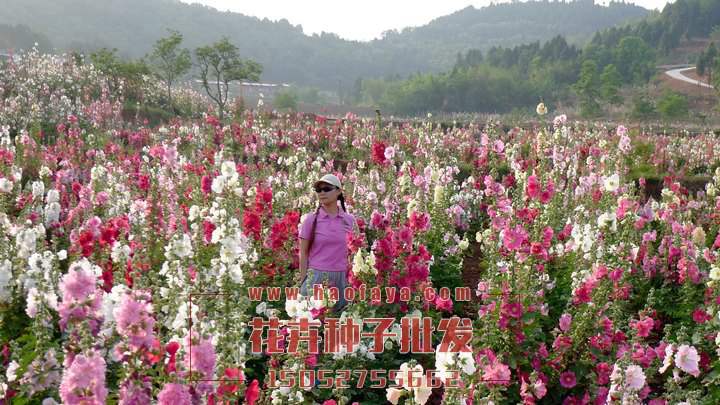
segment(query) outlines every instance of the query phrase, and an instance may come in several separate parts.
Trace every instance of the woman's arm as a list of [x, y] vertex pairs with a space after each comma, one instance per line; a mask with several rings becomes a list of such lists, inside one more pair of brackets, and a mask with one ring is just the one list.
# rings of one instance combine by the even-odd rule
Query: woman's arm
[[298, 279], [297, 282], [301, 282], [305, 277], [307, 273], [308, 258], [308, 254], [309, 240], [307, 239], [300, 238], [300, 246], [299, 251], [300, 251]]

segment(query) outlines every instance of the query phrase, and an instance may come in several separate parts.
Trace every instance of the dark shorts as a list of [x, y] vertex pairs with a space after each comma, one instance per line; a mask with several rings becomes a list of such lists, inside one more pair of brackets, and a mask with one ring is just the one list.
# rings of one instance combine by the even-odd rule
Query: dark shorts
[[306, 279], [301, 283], [300, 294], [304, 296], [313, 295], [313, 284], [325, 284], [329, 287], [337, 287], [339, 291], [339, 298], [333, 309], [338, 312], [343, 309], [347, 303], [344, 296], [345, 287], [348, 285], [346, 272], [342, 271], [326, 271], [309, 268], [308, 267]]

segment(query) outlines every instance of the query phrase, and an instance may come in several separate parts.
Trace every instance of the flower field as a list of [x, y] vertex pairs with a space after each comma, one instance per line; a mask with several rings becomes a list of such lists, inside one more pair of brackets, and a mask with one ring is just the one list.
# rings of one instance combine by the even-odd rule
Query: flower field
[[[561, 114], [530, 129], [504, 128], [500, 123], [484, 122], [444, 129], [430, 123], [391, 125], [350, 115], [340, 119], [244, 111], [221, 123], [211, 111], [198, 117], [180, 117], [157, 127], [121, 114], [125, 91], [88, 65], [67, 58], [31, 53], [0, 71], [0, 364], [0, 403], [5, 404], [357, 404], [713, 404], [720, 403], [720, 149], [716, 135], [646, 134], [619, 126], [570, 122]], [[287, 351], [291, 327], [280, 326], [280, 353], [252, 351], [253, 329], [274, 319], [287, 320], [316, 319], [328, 326], [330, 297], [253, 298], [249, 291], [259, 287], [292, 287], [298, 267], [298, 226], [318, 206], [311, 184], [325, 173], [335, 173], [343, 182], [348, 211], [358, 219], [359, 231], [349, 236], [349, 283], [355, 287], [394, 287], [410, 296], [357, 299], [340, 314], [340, 323], [355, 322], [363, 333], [373, 329], [367, 319], [393, 319], [378, 352], [372, 338], [362, 338], [333, 352], [312, 353], [308, 344]], [[472, 324], [466, 352], [442, 351], [444, 320], [466, 318]], [[420, 350], [408, 350], [401, 338], [411, 317], [428, 317], [435, 330]], [[327, 371], [334, 377], [349, 369], [345, 384], [308, 381], [302, 370]], [[426, 293], [429, 289], [470, 287], [470, 301]], [[401, 377], [410, 371], [434, 370], [435, 384]], [[160, 98], [157, 84], [149, 79], [141, 87], [145, 101]], [[203, 97], [187, 89], [176, 96], [181, 102], [201, 106]], [[298, 377], [292, 383], [277, 384], [282, 375]], [[376, 370], [366, 382], [360, 370]]]

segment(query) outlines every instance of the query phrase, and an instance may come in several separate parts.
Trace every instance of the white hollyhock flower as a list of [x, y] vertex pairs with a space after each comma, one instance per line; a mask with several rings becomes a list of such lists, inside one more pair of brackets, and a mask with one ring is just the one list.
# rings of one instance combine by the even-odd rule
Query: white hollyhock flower
[[614, 192], [619, 188], [620, 182], [619, 175], [616, 173], [604, 179], [604, 187], [606, 191], [610, 192]]

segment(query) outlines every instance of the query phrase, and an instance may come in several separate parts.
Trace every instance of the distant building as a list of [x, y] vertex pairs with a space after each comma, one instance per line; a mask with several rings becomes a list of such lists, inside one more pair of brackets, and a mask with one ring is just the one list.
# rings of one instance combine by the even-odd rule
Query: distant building
[[[242, 95], [243, 98], [247, 100], [256, 100], [260, 98], [268, 100], [272, 100], [277, 93], [291, 87], [289, 84], [283, 83], [267, 83], [241, 82], [234, 81], [229, 83], [229, 91], [231, 95]], [[199, 85], [203, 82], [196, 78], [195, 82]], [[215, 82], [211, 82], [210, 83], [215, 84]]]

